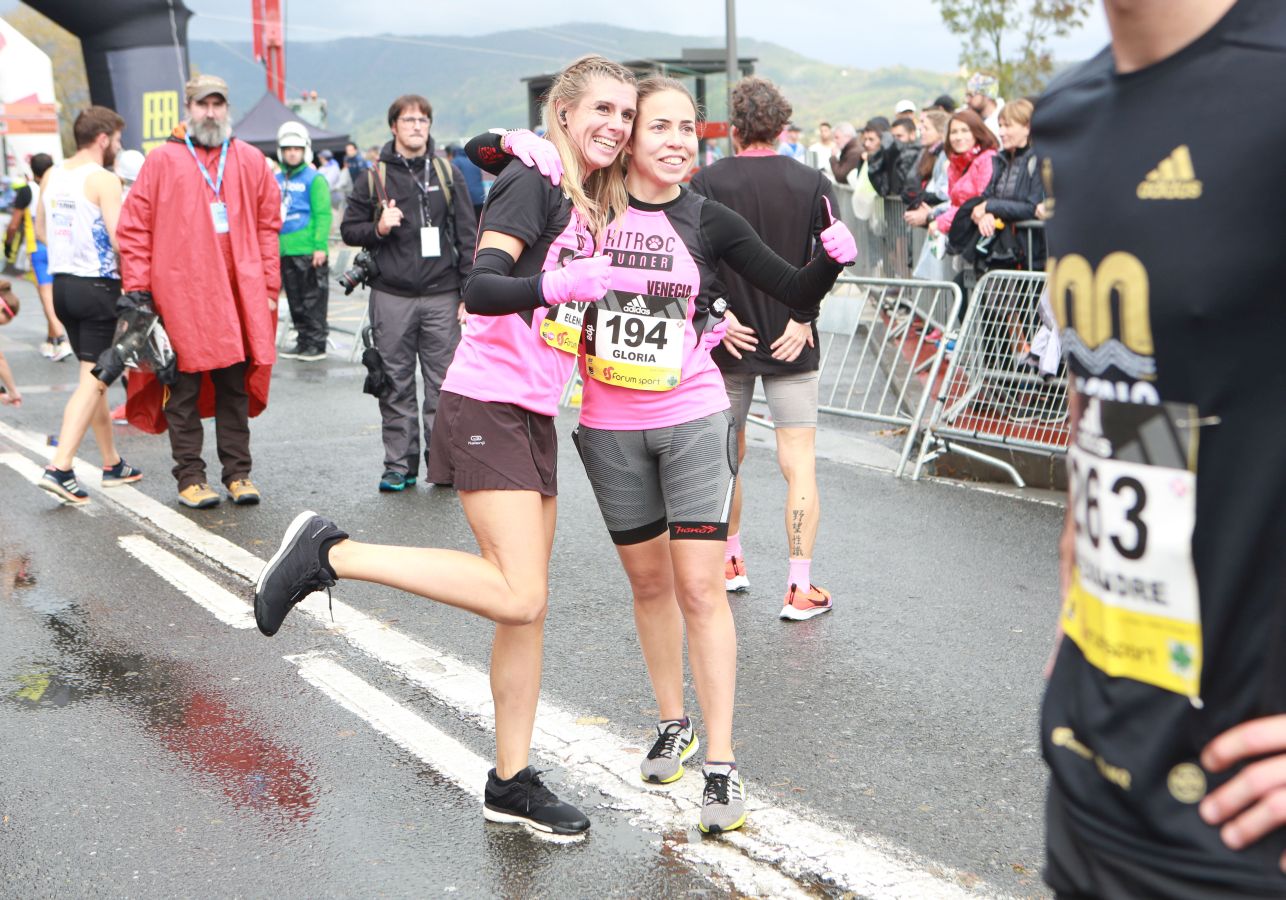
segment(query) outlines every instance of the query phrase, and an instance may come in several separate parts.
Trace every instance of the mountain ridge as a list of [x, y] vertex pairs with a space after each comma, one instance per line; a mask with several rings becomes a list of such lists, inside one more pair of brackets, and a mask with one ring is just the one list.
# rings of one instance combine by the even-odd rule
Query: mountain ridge
[[[349, 132], [362, 146], [386, 140], [385, 110], [393, 98], [401, 93], [422, 93], [434, 104], [434, 134], [440, 140], [467, 136], [497, 125], [515, 127], [527, 125], [526, 90], [521, 78], [555, 72], [583, 53], [596, 52], [620, 61], [679, 58], [682, 48], [720, 48], [721, 38], [577, 23], [534, 29], [510, 29], [476, 37], [384, 35], [356, 37], [330, 41], [293, 41], [287, 48], [288, 96], [313, 89], [328, 101], [328, 129]], [[738, 46], [739, 56], [756, 58], [755, 72], [775, 81], [795, 107], [795, 118], [808, 134], [819, 120], [862, 122], [876, 114], [890, 116], [894, 102], [905, 97], [924, 104], [943, 92], [963, 95], [958, 75], [901, 67], [862, 70], [823, 63], [771, 42], [743, 39]], [[249, 43], [192, 40], [189, 45], [193, 68], [222, 75], [229, 83], [235, 115], [246, 112], [264, 93], [263, 67], [253, 61]], [[709, 77], [709, 118], [725, 118], [722, 75]], [[361, 65], [336, 65], [340, 59], [361, 60]]]

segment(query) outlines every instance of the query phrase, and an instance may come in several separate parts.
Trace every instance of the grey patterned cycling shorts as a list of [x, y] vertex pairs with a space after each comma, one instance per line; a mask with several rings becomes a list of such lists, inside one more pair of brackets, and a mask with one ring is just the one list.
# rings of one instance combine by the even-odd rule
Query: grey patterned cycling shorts
[[669, 531], [671, 540], [725, 540], [737, 463], [737, 447], [733, 416], [726, 410], [696, 420], [669, 427], [634, 431], [602, 430], [579, 425], [572, 435], [614, 544], [627, 545], [645, 542]]

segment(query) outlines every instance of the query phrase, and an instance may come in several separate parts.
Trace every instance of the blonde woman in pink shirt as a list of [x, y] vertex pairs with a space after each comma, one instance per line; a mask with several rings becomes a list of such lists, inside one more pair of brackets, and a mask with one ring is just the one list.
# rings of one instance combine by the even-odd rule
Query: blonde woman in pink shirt
[[[610, 259], [594, 252], [604, 241], [607, 221], [625, 214], [627, 199], [619, 156], [631, 136], [636, 104], [635, 78], [628, 70], [599, 56], [587, 56], [568, 66], [553, 83], [543, 112], [550, 139], [563, 170], [561, 187], [527, 166], [510, 166], [494, 184], [482, 213], [474, 267], [462, 296], [472, 316], [445, 379], [431, 443], [429, 480], [456, 487], [481, 555], [444, 549], [388, 546], [355, 542], [329, 520], [308, 511], [297, 517], [257, 582], [255, 609], [260, 630], [272, 636], [294, 603], [342, 578], [378, 583], [473, 612], [496, 623], [491, 670], [498, 752], [484, 792], [484, 816], [491, 821], [518, 822], [536, 831], [575, 836], [590, 828], [586, 816], [545, 787], [528, 760], [540, 685], [549, 564], [556, 521], [556, 417], [559, 398], [575, 364], [578, 318], [576, 303], [596, 300], [608, 292]], [[522, 143], [539, 140], [525, 132], [501, 139], [503, 150], [527, 157]]]

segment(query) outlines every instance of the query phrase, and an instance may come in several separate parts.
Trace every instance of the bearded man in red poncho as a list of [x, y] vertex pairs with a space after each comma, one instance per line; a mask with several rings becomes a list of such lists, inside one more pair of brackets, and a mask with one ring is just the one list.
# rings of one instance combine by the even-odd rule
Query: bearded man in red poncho
[[117, 232], [124, 292], [150, 292], [176, 353], [180, 379], [167, 389], [146, 372], [130, 376], [127, 411], [130, 423], [154, 434], [168, 429], [180, 504], [194, 508], [215, 507], [222, 498], [206, 482], [201, 418], [213, 415], [223, 483], [234, 504], [258, 503], [261, 495], [250, 479], [251, 466], [249, 418], [266, 408], [271, 368], [275, 361], [276, 304], [280, 289], [278, 234], [281, 226], [280, 193], [263, 153], [231, 135], [227, 83], [216, 76], [201, 75], [186, 83], [187, 121], [149, 154], [123, 208]]

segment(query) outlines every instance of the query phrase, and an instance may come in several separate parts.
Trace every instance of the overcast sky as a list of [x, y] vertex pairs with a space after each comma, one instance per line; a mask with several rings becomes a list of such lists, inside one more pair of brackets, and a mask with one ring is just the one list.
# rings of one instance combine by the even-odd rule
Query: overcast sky
[[[722, 37], [725, 26], [725, 4], [719, 0], [698, 0], [671, 6], [680, 11], [668, 18], [656, 13], [664, 7], [657, 3], [602, 3], [594, 5], [568, 0], [489, 0], [485, 3], [409, 2], [402, 0], [283, 0], [287, 22], [287, 41], [335, 39], [348, 35], [391, 33], [412, 36], [479, 35], [507, 29], [557, 26], [569, 23], [599, 22], [622, 27]], [[866, 69], [899, 64], [949, 72], [956, 67], [961, 41], [947, 32], [932, 0], [735, 0], [738, 36], [775, 42], [814, 59]], [[250, 0], [183, 0], [196, 13], [189, 27], [189, 39], [250, 40]], [[1108, 42], [1107, 26], [1101, 7], [1096, 3], [1090, 22], [1076, 34], [1055, 44], [1055, 56], [1062, 61], [1088, 58]], [[554, 41], [556, 58], [570, 55], [567, 41]], [[584, 51], [596, 50], [613, 57], [611, 46], [585, 46]], [[408, 16], [407, 9], [421, 10]]]

